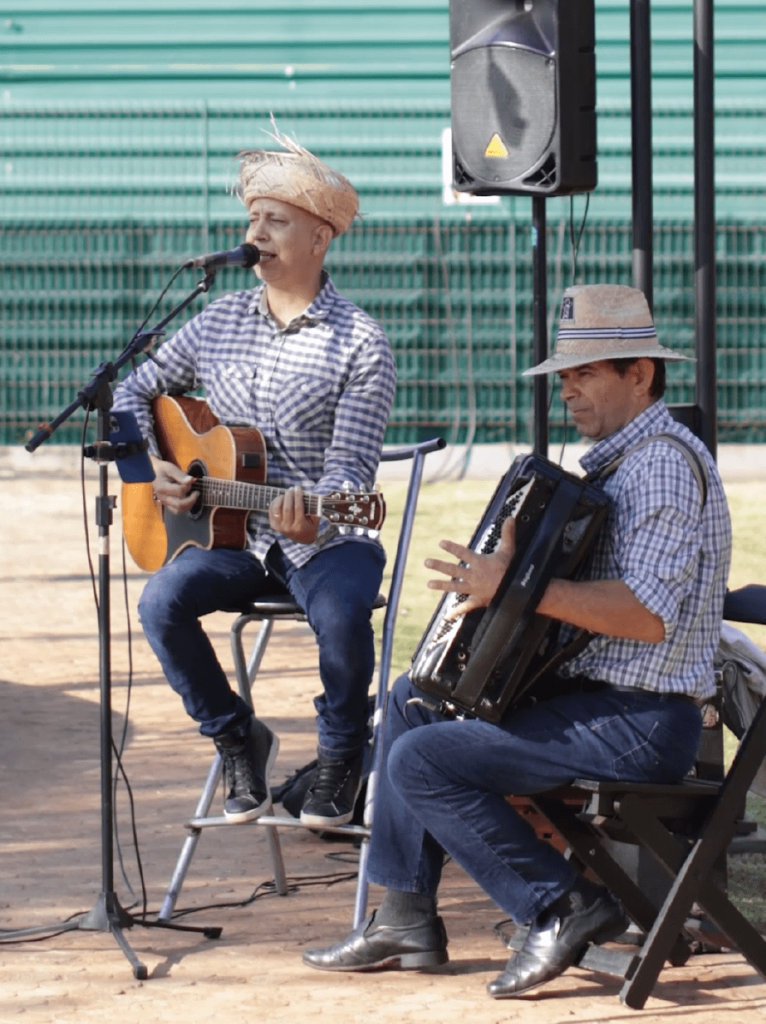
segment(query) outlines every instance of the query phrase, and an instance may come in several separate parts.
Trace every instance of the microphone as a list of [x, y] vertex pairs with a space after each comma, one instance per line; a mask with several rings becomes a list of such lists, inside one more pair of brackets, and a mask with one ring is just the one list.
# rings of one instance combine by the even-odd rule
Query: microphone
[[208, 254], [187, 260], [183, 265], [184, 269], [197, 268], [212, 269], [220, 267], [232, 266], [253, 267], [260, 260], [260, 251], [253, 245], [246, 243], [230, 251]]

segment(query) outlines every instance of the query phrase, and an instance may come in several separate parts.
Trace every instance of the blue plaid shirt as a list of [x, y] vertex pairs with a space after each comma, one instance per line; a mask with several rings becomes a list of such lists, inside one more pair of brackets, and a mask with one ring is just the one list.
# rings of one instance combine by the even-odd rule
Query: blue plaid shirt
[[559, 671], [564, 676], [582, 675], [597, 680], [663, 692], [686, 693], [702, 701], [715, 693], [713, 658], [720, 636], [723, 604], [731, 558], [731, 529], [727, 503], [718, 471], [704, 443], [673, 419], [663, 401], [657, 401], [622, 429], [594, 444], [580, 461], [587, 474], [597, 473], [638, 442], [659, 433], [672, 433], [686, 440], [703, 458], [708, 472], [708, 495], [703, 509], [697, 482], [684, 455], [667, 442], [657, 441], [628, 456], [602, 485], [614, 504], [582, 576], [591, 579], [622, 579], [645, 607], [663, 620], [666, 638], [658, 644], [599, 635]]
[[[163, 366], [147, 360], [116, 389], [114, 408], [134, 410], [143, 435], [149, 437], [152, 454], [159, 454], [152, 428], [151, 400], [161, 393], [181, 394], [204, 386], [210, 410], [227, 426], [257, 426], [267, 442], [268, 484], [277, 487], [301, 486], [312, 493], [326, 494], [349, 483], [354, 490], [373, 486], [395, 388], [396, 372], [390, 345], [381, 327], [359, 308], [339, 294], [326, 274], [320, 292], [309, 307], [283, 329], [270, 315], [263, 285], [251, 290], [230, 293], [214, 301], [179, 330], [156, 353]], [[270, 529], [266, 512], [252, 512], [248, 522], [251, 549], [262, 560], [275, 541], [294, 565], [303, 565], [321, 548], [352, 539], [369, 541], [368, 535], [342, 534], [324, 518], [315, 545], [297, 544]]]

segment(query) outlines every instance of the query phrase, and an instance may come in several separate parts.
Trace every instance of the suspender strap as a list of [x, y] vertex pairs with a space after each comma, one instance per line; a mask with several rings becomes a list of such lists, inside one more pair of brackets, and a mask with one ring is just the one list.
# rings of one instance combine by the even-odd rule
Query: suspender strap
[[603, 479], [611, 475], [627, 457], [649, 444], [659, 440], [671, 445], [685, 457], [699, 488], [702, 507], [706, 504], [708, 488], [708, 479], [707, 468], [704, 461], [698, 452], [685, 440], [672, 433], [661, 433], [645, 439], [615, 459], [602, 470], [593, 475], [595, 479]]

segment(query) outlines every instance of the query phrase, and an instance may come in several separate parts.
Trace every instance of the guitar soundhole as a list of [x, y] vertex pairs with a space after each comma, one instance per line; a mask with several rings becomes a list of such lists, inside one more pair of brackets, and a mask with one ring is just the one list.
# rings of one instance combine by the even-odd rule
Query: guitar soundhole
[[[206, 475], [206, 468], [202, 462], [195, 460], [187, 467], [187, 473], [199, 480]], [[194, 506], [188, 512], [189, 517], [195, 520], [201, 517], [204, 508], [201, 494], [198, 494], [197, 500]], [[197, 484], [192, 484], [192, 491], [200, 489]]]

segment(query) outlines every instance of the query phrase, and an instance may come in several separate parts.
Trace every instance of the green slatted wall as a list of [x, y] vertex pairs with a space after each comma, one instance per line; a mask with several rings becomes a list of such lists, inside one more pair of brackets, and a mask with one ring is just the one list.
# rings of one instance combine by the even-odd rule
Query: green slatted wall
[[[458, 441], [530, 440], [530, 388], [517, 374], [530, 361], [531, 329], [530, 201], [522, 197], [479, 206], [444, 205], [441, 180], [442, 132], [449, 124], [448, 3], [441, 1], [365, 3], [356, 0], [272, 2], [265, 0], [125, 0], [107, 7], [99, 0], [19, 0], [0, 22], [0, 231], [0, 443], [18, 443], [37, 422], [51, 417], [70, 401], [95, 365], [118, 354], [185, 256], [239, 244], [243, 212], [229, 193], [237, 150], [265, 142], [270, 118], [351, 177], [360, 192], [365, 219], [332, 248], [329, 265], [339, 287], [375, 315], [387, 329], [398, 361], [399, 389], [387, 440], [400, 443], [439, 432]], [[720, 440], [766, 441], [764, 322], [766, 274], [766, 0], [719, 0], [716, 6], [716, 154], [718, 231]], [[653, 51], [656, 317], [664, 342], [693, 348], [692, 95], [692, 2], [652, 2]], [[599, 184], [590, 200], [578, 258], [579, 280], [631, 281], [628, 0], [597, 0]], [[549, 293], [554, 296], [573, 279], [570, 216], [578, 230], [586, 200], [548, 202]], [[670, 400], [692, 400], [690, 369], [673, 368]], [[163, 313], [194, 285], [193, 274], [180, 276], [162, 306]], [[217, 290], [244, 285], [246, 271], [219, 273]], [[74, 425], [56, 439], [77, 441]], [[560, 425], [554, 402], [553, 437]]]

